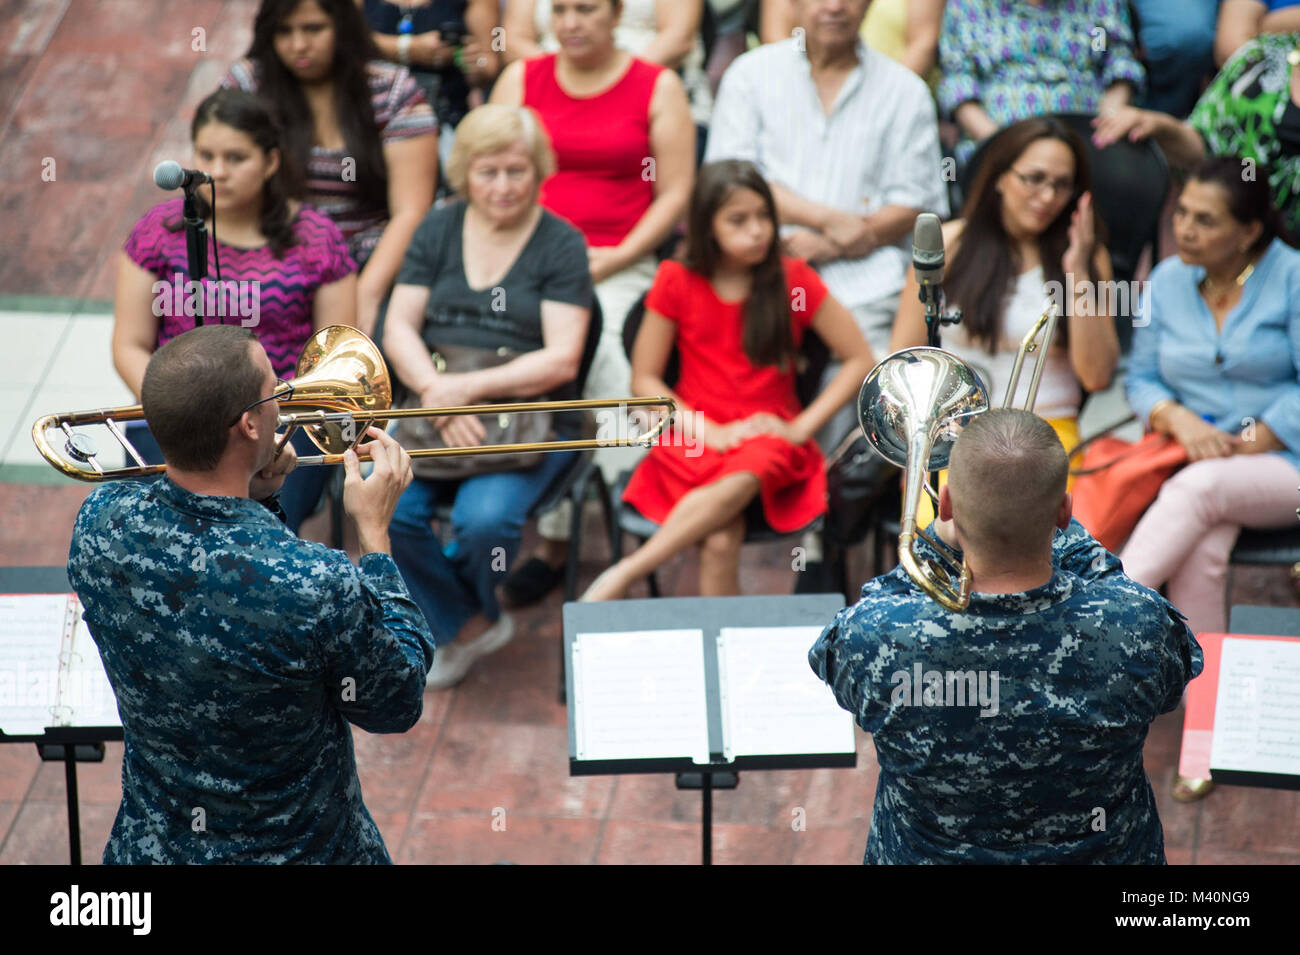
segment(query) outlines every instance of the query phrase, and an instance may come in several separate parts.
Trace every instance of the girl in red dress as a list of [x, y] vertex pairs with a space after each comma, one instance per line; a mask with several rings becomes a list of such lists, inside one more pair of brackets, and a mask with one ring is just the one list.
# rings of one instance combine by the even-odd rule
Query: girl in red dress
[[[823, 458], [812, 436], [855, 393], [875, 361], [850, 312], [830, 296], [816, 272], [803, 261], [780, 256], [776, 207], [769, 187], [752, 162], [726, 161], [702, 166], [692, 195], [685, 263], [663, 262], [647, 297], [645, 314], [632, 354], [632, 391], [639, 396], [670, 395], [676, 400], [681, 427], [649, 453], [634, 473], [623, 498], [661, 528], [640, 548], [602, 573], [582, 597], [583, 601], [621, 598], [627, 588], [688, 546], [701, 543], [699, 590], [702, 596], [739, 595], [738, 558], [745, 531], [744, 512], [757, 495], [769, 526], [780, 532], [798, 531], [825, 511], [826, 484]], [[794, 364], [807, 328], [812, 327], [843, 363], [840, 372], [806, 409], [796, 398]], [[675, 390], [663, 382], [664, 369], [675, 344], [680, 356], [680, 374]]]

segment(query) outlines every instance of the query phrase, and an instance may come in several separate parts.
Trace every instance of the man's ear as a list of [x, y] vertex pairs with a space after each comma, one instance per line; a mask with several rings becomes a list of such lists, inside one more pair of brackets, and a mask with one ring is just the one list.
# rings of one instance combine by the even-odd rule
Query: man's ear
[[1073, 499], [1071, 493], [1066, 492], [1058, 510], [1056, 526], [1061, 529], [1067, 529], [1070, 523], [1072, 516]]
[[256, 416], [248, 412], [244, 412], [236, 423], [232, 426], [238, 436], [255, 442], [260, 439], [260, 430]]
[[948, 485], [944, 484], [939, 490], [938, 519], [946, 521], [952, 520], [952, 505]]

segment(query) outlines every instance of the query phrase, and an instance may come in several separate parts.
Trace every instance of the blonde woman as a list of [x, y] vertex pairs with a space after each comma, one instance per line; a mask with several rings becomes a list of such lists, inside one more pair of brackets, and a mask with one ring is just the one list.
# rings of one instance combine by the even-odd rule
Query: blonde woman
[[[530, 109], [488, 104], [471, 111], [460, 124], [446, 172], [459, 199], [430, 212], [415, 233], [391, 299], [383, 343], [397, 377], [428, 407], [469, 405], [509, 398], [570, 397], [582, 354], [593, 295], [585, 245], [578, 230], [538, 205], [539, 186], [556, 164], [546, 132]], [[502, 561], [513, 561], [527, 512], [567, 463], [573, 452], [543, 454], [533, 468], [473, 475], [457, 483], [416, 478], [400, 500], [390, 528], [394, 558], [432, 630], [438, 649], [428, 686], [443, 689], [460, 681], [476, 659], [508, 643], [514, 627], [495, 597]], [[429, 353], [433, 344], [512, 349], [518, 356], [503, 365], [470, 372], [438, 372]], [[476, 417], [447, 417], [437, 423], [448, 445], [482, 444], [484, 429]], [[453, 501], [449, 544], [443, 546], [429, 525], [441, 500]]]

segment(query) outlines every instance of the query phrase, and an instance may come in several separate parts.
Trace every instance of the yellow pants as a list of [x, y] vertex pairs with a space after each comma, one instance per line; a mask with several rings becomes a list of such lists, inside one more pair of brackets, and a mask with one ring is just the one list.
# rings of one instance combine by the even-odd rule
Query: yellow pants
[[[1046, 419], [1048, 424], [1053, 428], [1065, 448], [1069, 451], [1079, 444], [1080, 436], [1077, 417]], [[917, 523], [918, 528], [927, 527], [934, 518], [934, 510], [929, 496], [923, 492], [918, 508]], [[939, 487], [945, 486], [948, 472], [944, 470], [939, 473]], [[1071, 490], [1074, 482], [1072, 476], [1067, 479], [1067, 491]]]

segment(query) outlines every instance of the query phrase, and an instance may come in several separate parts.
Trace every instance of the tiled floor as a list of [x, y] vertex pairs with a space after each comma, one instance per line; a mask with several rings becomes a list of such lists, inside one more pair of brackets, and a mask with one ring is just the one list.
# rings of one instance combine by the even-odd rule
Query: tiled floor
[[[163, 197], [149, 177], [158, 160], [188, 157], [187, 113], [246, 48], [255, 0], [19, 0], [0, 4], [0, 222], [0, 297], [10, 304], [0, 315], [0, 565], [59, 565], [65, 561], [73, 518], [89, 487], [62, 480], [37, 458], [27, 431], [37, 414], [127, 403], [130, 398], [111, 368], [107, 311], [118, 249], [135, 218]], [[693, 863], [699, 855], [699, 794], [674, 791], [671, 779], [659, 776], [569, 777], [564, 709], [555, 701], [560, 615], [558, 595], [520, 616], [517, 638], [450, 692], [426, 694], [424, 716], [411, 732], [393, 737], [354, 732], [363, 793], [398, 862], [528, 863]], [[856, 863], [862, 858], [877, 772], [871, 741], [860, 733], [857, 769], [742, 774], [740, 788], [715, 796], [714, 851], [719, 863]], [[1300, 863], [1300, 794], [1226, 787], [1197, 805], [1178, 805], [1170, 797], [1182, 717], [1175, 712], [1154, 723], [1145, 754], [1165, 829], [1170, 862]], [[66, 862], [67, 847], [62, 766], [40, 763], [31, 744], [0, 745], [0, 864]], [[121, 744], [109, 744], [106, 762], [80, 766], [82, 849], [87, 862], [99, 860], [120, 796]], [[792, 587], [788, 552], [779, 544], [746, 549], [743, 580], [748, 593], [784, 593]], [[1244, 603], [1300, 604], [1283, 570], [1240, 571], [1233, 600]], [[692, 593], [696, 563], [683, 558], [662, 575], [668, 592]], [[587, 544], [582, 581], [591, 580], [607, 556], [597, 534]], [[1096, 423], [1113, 421], [1122, 407], [1111, 400], [1092, 410]]]

